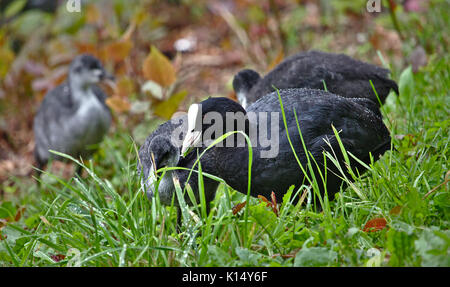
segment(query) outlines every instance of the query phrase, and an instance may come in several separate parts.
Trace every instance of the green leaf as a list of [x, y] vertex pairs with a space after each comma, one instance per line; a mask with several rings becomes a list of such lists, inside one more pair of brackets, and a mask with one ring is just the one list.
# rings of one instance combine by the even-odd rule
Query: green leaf
[[450, 231], [448, 230], [442, 231], [430, 229], [425, 229], [420, 236], [414, 243], [415, 248], [422, 258], [421, 265], [425, 267], [450, 267]]
[[387, 234], [387, 247], [389, 252], [391, 256], [389, 262], [390, 265], [395, 267], [400, 266], [408, 266], [412, 265], [413, 261], [414, 243], [414, 236], [409, 235], [408, 233], [391, 228]]
[[334, 264], [337, 260], [337, 253], [324, 247], [312, 247], [310, 248], [302, 249], [296, 254], [294, 262], [294, 267], [310, 267], [329, 266]]
[[266, 203], [262, 202], [257, 205], [251, 206], [250, 207], [250, 214], [255, 220], [257, 222], [263, 227], [270, 233], [272, 233], [276, 226], [277, 217], [273, 211], [267, 208], [266, 207]]
[[168, 119], [176, 112], [180, 104], [184, 99], [187, 95], [189, 93], [185, 90], [183, 90], [171, 96], [169, 99], [158, 104], [154, 107], [154, 114], [163, 118]]
[[4, 15], [6, 17], [10, 17], [15, 15], [19, 13], [25, 6], [27, 2], [27, 0], [15, 0], [17, 1], [12, 1], [12, 3], [7, 6], [5, 10]]
[[14, 218], [15, 215], [17, 211], [15, 207], [13, 206], [12, 202], [7, 201], [7, 202], [2, 203], [0, 207], [0, 218], [6, 219], [7, 218]]
[[238, 266], [260, 266], [259, 262], [262, 258], [262, 254], [257, 253], [247, 249], [238, 246], [235, 250], [241, 262]]

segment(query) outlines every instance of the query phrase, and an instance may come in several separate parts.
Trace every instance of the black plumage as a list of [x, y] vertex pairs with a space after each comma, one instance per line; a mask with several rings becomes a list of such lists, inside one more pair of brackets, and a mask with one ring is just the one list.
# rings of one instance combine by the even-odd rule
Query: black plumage
[[343, 54], [336, 54], [312, 50], [305, 52], [301, 52], [289, 57], [284, 60], [265, 76], [262, 79], [257, 72], [248, 69], [240, 71], [234, 78], [233, 82], [233, 86], [239, 100], [244, 107], [250, 106], [253, 102], [269, 93], [274, 91], [273, 85], [278, 89], [295, 88], [308, 88], [324, 90], [326, 85], [326, 90], [337, 95], [348, 98], [368, 98], [377, 105], [380, 104], [369, 81], [372, 81], [381, 103], [383, 104], [391, 89], [398, 93], [398, 87], [395, 81], [388, 78], [389, 74], [389, 70], [367, 63], [352, 58]]
[[[307, 159], [301, 141], [294, 115], [294, 108], [298, 117], [299, 124], [306, 147], [318, 165], [320, 171], [324, 174], [324, 160], [323, 151], [327, 151], [336, 156], [345, 171], [345, 167], [338, 143], [332, 129], [332, 125], [338, 131], [345, 149], [366, 163], [370, 162], [369, 152], [373, 155], [375, 161], [386, 151], [390, 149], [391, 141], [389, 133], [381, 118], [376, 115], [369, 109], [351, 100], [324, 91], [309, 89], [287, 89], [280, 91], [286, 115], [286, 121], [289, 134], [293, 146], [302, 166], [307, 170]], [[252, 113], [256, 113], [256, 121], [251, 120], [245, 125], [245, 129], [255, 127], [261, 119], [260, 111], [278, 114], [279, 118], [278, 123], [268, 115], [267, 135], [271, 135], [271, 120], [275, 121], [273, 127], [278, 129], [279, 139], [278, 152], [275, 157], [262, 157], [262, 153], [268, 150], [259, 143], [252, 143], [253, 157], [251, 175], [251, 196], [263, 195], [269, 197], [273, 190], [277, 198], [281, 199], [283, 195], [292, 184], [298, 188], [301, 184], [308, 184], [289, 144], [281, 114], [281, 110], [278, 95], [274, 92], [259, 99], [245, 111], [239, 104], [228, 99], [211, 98], [202, 102], [202, 117], [211, 111], [218, 112], [224, 119], [227, 112], [246, 112], [247, 116]], [[217, 176], [223, 179], [233, 188], [242, 193], [247, 193], [248, 163], [248, 147], [215, 147], [205, 152], [201, 160], [203, 171]], [[326, 187], [328, 196], [332, 199], [343, 183], [340, 173], [328, 159]], [[351, 158], [351, 165], [361, 173], [365, 171], [363, 167]], [[325, 189], [316, 167], [315, 173], [322, 194]], [[202, 133], [206, 130], [207, 126], [203, 124]], [[202, 146], [199, 152], [205, 150]]]
[[91, 147], [101, 142], [109, 128], [111, 120], [110, 110], [105, 103], [106, 94], [95, 84], [106, 78], [113, 79], [104, 69], [99, 60], [90, 55], [80, 55], [73, 60], [70, 66], [68, 80], [47, 93], [38, 110], [34, 120], [35, 149], [34, 153], [39, 169], [43, 169], [50, 158], [61, 159], [60, 157], [50, 153], [49, 150], [53, 150], [67, 154], [77, 158], [80, 157], [87, 158], [96, 150]]

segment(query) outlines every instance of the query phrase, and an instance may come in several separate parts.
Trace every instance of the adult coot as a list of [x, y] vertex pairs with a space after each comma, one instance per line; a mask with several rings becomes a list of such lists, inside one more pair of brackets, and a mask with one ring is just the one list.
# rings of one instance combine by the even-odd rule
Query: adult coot
[[[48, 151], [53, 150], [77, 157], [88, 157], [95, 151], [92, 147], [101, 142], [109, 128], [111, 120], [110, 110], [105, 103], [106, 95], [96, 84], [104, 79], [113, 79], [113, 76], [105, 71], [100, 61], [91, 55], [84, 54], [76, 57], [71, 63], [67, 81], [48, 92], [40, 106], [34, 120], [35, 149], [34, 153], [39, 169], [43, 169], [50, 158], [61, 159]], [[81, 171], [79, 166], [77, 172]]]
[[238, 99], [245, 108], [249, 106], [259, 98], [273, 91], [273, 85], [278, 89], [295, 88], [310, 88], [324, 90], [326, 85], [326, 90], [340, 96], [348, 98], [370, 98], [376, 105], [380, 104], [369, 81], [371, 79], [382, 104], [392, 88], [398, 95], [398, 87], [395, 81], [388, 78], [389, 70], [357, 60], [343, 54], [335, 54], [312, 50], [298, 53], [287, 58], [279, 64], [263, 78], [255, 71], [248, 69], [243, 70], [237, 73], [233, 80], [233, 87], [236, 93]]
[[[207, 144], [204, 137], [214, 125], [207, 117], [211, 112], [220, 128], [212, 128], [217, 131], [221, 128], [224, 132], [215, 134], [215, 138], [227, 131], [240, 130], [250, 135], [257, 131], [256, 143], [252, 142], [253, 159], [251, 173], [251, 188], [249, 193], [253, 196], [262, 195], [268, 197], [273, 190], [277, 198], [281, 198], [291, 185], [298, 187], [302, 184], [309, 184], [297, 161], [296, 157], [306, 171], [308, 160], [303, 147], [295, 118], [294, 108], [304, 142], [311, 156], [312, 167], [316, 167], [313, 159], [318, 163], [314, 173], [322, 195], [326, 188], [329, 198], [334, 198], [334, 194], [339, 191], [342, 183], [342, 175], [330, 160], [324, 160], [323, 152], [327, 151], [335, 155], [345, 171], [345, 165], [339, 144], [332, 127], [335, 127], [346, 150], [354, 155], [365, 163], [370, 163], [370, 152], [375, 161], [390, 148], [391, 140], [389, 132], [382, 120], [369, 109], [351, 100], [325, 91], [310, 89], [286, 89], [280, 91], [286, 118], [286, 125], [296, 156], [295, 156], [287, 137], [277, 93], [273, 92], [258, 100], [246, 110], [239, 104], [226, 98], [210, 98], [189, 109], [188, 118], [190, 127], [183, 143], [182, 153], [189, 153], [193, 148], [205, 153], [201, 159], [203, 171], [217, 176], [225, 180], [228, 185], [240, 192], [247, 193], [248, 181], [248, 148], [244, 146], [233, 146], [213, 147], [205, 151]], [[248, 114], [244, 124], [225, 125], [233, 121], [229, 117], [238, 113]], [[361, 174], [365, 169], [350, 157], [351, 166]], [[274, 145], [269, 145], [261, 140], [261, 136], [268, 135]], [[319, 173], [319, 169], [326, 180], [322, 181]], [[236, 137], [231, 143], [239, 143]], [[308, 172], [310, 179], [312, 174]]]

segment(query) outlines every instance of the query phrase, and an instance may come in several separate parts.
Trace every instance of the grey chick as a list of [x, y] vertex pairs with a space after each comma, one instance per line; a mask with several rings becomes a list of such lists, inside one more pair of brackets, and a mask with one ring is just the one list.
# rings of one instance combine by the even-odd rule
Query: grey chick
[[[106, 72], [99, 60], [91, 55], [84, 54], [76, 57], [71, 63], [67, 80], [47, 93], [42, 102], [34, 119], [35, 148], [34, 153], [39, 170], [42, 170], [50, 159], [62, 160], [62, 158], [48, 151], [53, 150], [78, 158], [80, 157], [87, 158], [95, 151], [94, 146], [102, 141], [110, 126], [111, 120], [111, 113], [105, 102], [106, 94], [96, 84], [105, 79], [115, 79], [112, 75]], [[77, 173], [82, 171], [78, 166]]]

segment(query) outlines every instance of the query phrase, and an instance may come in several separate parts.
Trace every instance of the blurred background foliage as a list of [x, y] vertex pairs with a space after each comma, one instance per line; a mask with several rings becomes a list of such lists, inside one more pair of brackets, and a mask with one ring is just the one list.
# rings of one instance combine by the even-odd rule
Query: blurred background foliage
[[104, 86], [110, 95], [107, 103], [113, 111], [114, 123], [113, 133], [119, 130], [130, 134], [139, 146], [154, 127], [187, 107], [191, 103], [208, 96], [220, 95], [235, 98], [231, 85], [233, 74], [245, 67], [256, 69], [264, 74], [287, 56], [303, 50], [316, 49], [347, 54], [362, 60], [392, 68], [394, 80], [400, 71], [411, 64], [415, 72], [432, 58], [448, 52], [449, 37], [448, 22], [449, 0], [425, 0], [381, 1], [381, 13], [367, 13], [366, 1], [336, 0], [332, 1], [316, 0], [166, 0], [117, 0], [81, 1], [81, 12], [69, 12], [66, 5], [68, 1], [34, 0], [1, 0], [0, 9], [0, 182], [12, 175], [22, 176], [31, 175], [33, 142], [32, 122], [36, 109], [47, 91], [66, 79], [69, 62], [79, 53], [90, 53], [101, 59], [107, 69], [116, 76], [117, 87]]

